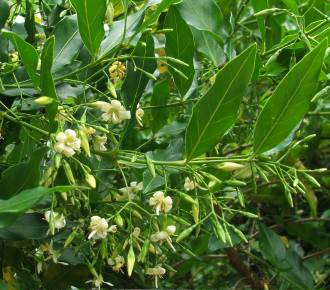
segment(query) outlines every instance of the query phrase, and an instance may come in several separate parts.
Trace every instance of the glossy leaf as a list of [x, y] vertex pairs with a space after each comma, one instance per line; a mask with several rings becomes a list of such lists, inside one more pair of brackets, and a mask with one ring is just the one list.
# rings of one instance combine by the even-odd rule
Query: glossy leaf
[[52, 188], [38, 187], [30, 189], [25, 190], [19, 193], [13, 197], [9, 199], [5, 200], [0, 199], [0, 213], [20, 213], [25, 211], [33, 207], [40, 202], [43, 198], [52, 193], [57, 192], [62, 192], [76, 188], [73, 186], [58, 186]]
[[[181, 95], [184, 96], [190, 88], [193, 81], [195, 71], [193, 66], [194, 46], [194, 42], [192, 33], [189, 27], [186, 23], [182, 18], [176, 7], [172, 6], [169, 10], [166, 17], [165, 28], [174, 30], [166, 33], [166, 44], [165, 48], [167, 56], [176, 58], [186, 63], [188, 66], [181, 65], [175, 64], [175, 69], [169, 66], [169, 70], [173, 76], [176, 86]], [[181, 71], [185, 75], [179, 74], [177, 70]]]
[[9, 16], [10, 12], [10, 10], [9, 5], [7, 0], [0, 0], [0, 31], [3, 28]]
[[162, 80], [164, 81], [159, 82], [154, 85], [153, 93], [151, 101], [151, 105], [156, 107], [155, 108], [151, 110], [152, 121], [153, 120], [151, 123], [152, 130], [156, 132], [162, 128], [167, 122], [167, 120], [169, 113], [168, 109], [164, 108], [158, 108], [158, 106], [166, 105], [167, 102], [169, 98], [170, 89], [169, 86], [169, 82], [166, 80]]
[[186, 156], [187, 160], [197, 157], [212, 148], [219, 140], [231, 127], [234, 124], [240, 104], [253, 74], [254, 70], [256, 54], [256, 45], [252, 45], [237, 57], [224, 66], [224, 68], [217, 74], [215, 82], [211, 89], [198, 102], [194, 107], [191, 119], [186, 132]]
[[16, 34], [12, 32], [6, 31], [2, 31], [2, 35], [9, 39], [13, 44], [17, 50], [20, 56], [28, 74], [32, 81], [35, 87], [39, 87], [39, 76], [37, 73], [38, 60], [39, 60], [38, 54], [34, 47], [30, 44], [23, 40], [21, 37]]
[[104, 36], [104, 26], [103, 21], [105, 16], [107, 0], [95, 0], [91, 1], [87, 0], [70, 0], [75, 9], [77, 13], [78, 17], [78, 21], [79, 31], [84, 43], [92, 56], [93, 58], [97, 53]]
[[199, 30], [206, 31], [212, 34], [215, 39], [222, 41], [219, 35], [222, 29], [223, 17], [222, 13], [220, 8], [214, 0], [205, 0], [201, 1], [191, 0], [183, 0], [179, 5], [179, 11], [184, 20], [190, 25]]
[[223, 64], [226, 60], [226, 56], [222, 48], [218, 42], [214, 39], [210, 33], [206, 31], [202, 31], [192, 28], [193, 36], [194, 34], [195, 43], [197, 51], [198, 51], [203, 54], [210, 59], [215, 66], [219, 66]]
[[[0, 195], [1, 198], [8, 198], [22, 190], [28, 188], [36, 187], [39, 183], [40, 173], [40, 163], [48, 149], [49, 148], [41, 148], [32, 153], [29, 162], [20, 163], [12, 166], [7, 169], [2, 173], [0, 181], [0, 186], [1, 190]], [[19, 176], [21, 178], [16, 178]]]
[[[55, 37], [53, 36], [48, 38], [44, 45], [41, 58], [41, 72], [40, 85], [43, 96], [46, 96], [57, 100], [58, 98], [56, 91], [52, 74], [53, 55], [54, 51]], [[50, 122], [51, 132], [55, 132], [57, 129], [57, 121], [56, 123], [55, 118], [57, 111], [57, 105], [55, 101], [49, 105], [46, 106], [48, 117]]]
[[310, 101], [314, 94], [318, 84], [318, 80], [324, 58], [327, 42], [323, 41], [314, 49], [303, 58], [299, 63], [295, 65], [279, 84], [261, 112], [256, 124], [254, 132], [254, 153], [260, 154], [273, 148], [279, 144], [289, 136], [292, 131], [302, 119], [309, 109]]
[[55, 72], [59, 70], [65, 66], [71, 64], [74, 58], [79, 52], [79, 51], [82, 46], [82, 41], [78, 30], [77, 19], [78, 18], [74, 15], [68, 16], [62, 19], [56, 26], [54, 31], [54, 35], [56, 40], [54, 50], [54, 62], [53, 66], [52, 71]]

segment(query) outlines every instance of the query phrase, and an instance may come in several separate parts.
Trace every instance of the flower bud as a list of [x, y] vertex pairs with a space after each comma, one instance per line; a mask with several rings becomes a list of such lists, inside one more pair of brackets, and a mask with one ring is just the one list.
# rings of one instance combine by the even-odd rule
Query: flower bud
[[51, 104], [54, 100], [55, 99], [46, 96], [42, 96], [34, 100], [35, 103], [41, 106], [45, 106]]
[[135, 256], [134, 251], [132, 246], [131, 244], [130, 249], [128, 253], [127, 260], [127, 271], [129, 278], [132, 274], [133, 268], [134, 268], [135, 260]]
[[223, 164], [219, 166], [219, 170], [220, 169], [224, 171], [230, 172], [240, 169], [242, 169], [244, 166], [240, 164], [232, 162], [224, 162]]
[[94, 176], [90, 174], [86, 173], [85, 176], [85, 180], [90, 187], [92, 188], [96, 188], [96, 180]]

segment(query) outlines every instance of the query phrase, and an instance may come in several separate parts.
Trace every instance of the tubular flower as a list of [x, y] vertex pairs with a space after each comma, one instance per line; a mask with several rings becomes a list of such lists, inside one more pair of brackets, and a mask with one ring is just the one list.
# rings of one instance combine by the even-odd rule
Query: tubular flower
[[81, 144], [81, 140], [77, 137], [77, 133], [74, 130], [68, 129], [63, 132], [58, 133], [56, 137], [56, 141], [57, 141], [54, 146], [55, 151], [67, 157], [72, 157], [75, 153], [80, 151]]
[[169, 225], [165, 230], [157, 232], [151, 235], [150, 240], [153, 242], [161, 242], [166, 241], [172, 249], [174, 251], [176, 250], [172, 244], [172, 241], [170, 237], [170, 236], [174, 234], [176, 230], [176, 226], [172, 225]]
[[120, 80], [124, 78], [125, 77], [126, 69], [126, 65], [119, 61], [115, 61], [110, 67], [109, 70], [109, 74], [112, 81], [115, 82]]
[[165, 269], [160, 266], [157, 266], [153, 268], [148, 268], [146, 271], [146, 275], [153, 276], [155, 277], [155, 285], [157, 289], [158, 287], [158, 277], [162, 278], [163, 274], [164, 276], [166, 272], [166, 269]]
[[95, 102], [94, 105], [97, 109], [103, 112], [102, 117], [103, 120], [114, 124], [118, 124], [125, 120], [130, 119], [131, 115], [130, 111], [127, 111], [120, 101], [116, 100], [112, 100], [111, 103], [100, 101]]
[[46, 211], [44, 215], [45, 216], [45, 220], [49, 223], [53, 223], [54, 228], [59, 229], [65, 228], [66, 222], [65, 218], [63, 214], [58, 214], [60, 213], [50, 211]]
[[138, 183], [135, 181], [134, 181], [130, 183], [130, 186], [121, 188], [121, 189], [118, 190], [123, 194], [118, 194], [114, 197], [117, 201], [121, 201], [129, 199], [131, 199], [131, 200], [135, 198], [137, 193], [141, 191], [143, 188], [143, 184], [142, 182]]
[[196, 183], [188, 177], [185, 178], [184, 189], [187, 191], [191, 191], [195, 189], [196, 187]]
[[91, 239], [92, 238], [96, 240], [105, 238], [107, 236], [108, 228], [108, 224], [106, 220], [105, 219], [98, 216], [92, 216], [91, 218], [90, 225], [89, 227], [91, 232], [90, 233], [88, 237], [88, 239]]
[[137, 107], [136, 113], [135, 113], [138, 124], [142, 127], [143, 126], [142, 119], [144, 115], [144, 110], [141, 108], [140, 107], [139, 103]]
[[95, 136], [93, 140], [93, 144], [94, 150], [99, 151], [105, 151], [108, 149], [105, 147], [106, 141], [107, 143], [107, 139], [106, 135], [102, 135], [104, 136]]
[[164, 192], [160, 191], [158, 191], [153, 194], [153, 197], [150, 198], [149, 201], [150, 206], [154, 207], [157, 215], [159, 215], [159, 212], [162, 211], [166, 213], [170, 211], [172, 207], [173, 202], [171, 197], [170, 196], [166, 196], [165, 198]]
[[112, 268], [114, 271], [119, 272], [124, 265], [125, 263], [125, 258], [119, 255], [117, 256], [113, 259], [112, 258], [108, 259], [108, 264], [113, 267]]

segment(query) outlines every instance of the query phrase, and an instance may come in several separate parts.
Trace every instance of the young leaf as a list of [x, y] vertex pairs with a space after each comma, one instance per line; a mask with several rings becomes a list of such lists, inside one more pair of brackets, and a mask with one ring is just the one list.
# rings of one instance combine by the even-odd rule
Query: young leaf
[[30, 44], [25, 41], [15, 33], [7, 31], [2, 31], [2, 35], [10, 40], [13, 44], [17, 50], [19, 54], [27, 72], [33, 83], [36, 88], [39, 86], [39, 75], [37, 74], [38, 58], [39, 60], [38, 54], [34, 47]]
[[[58, 99], [52, 75], [53, 54], [54, 50], [55, 38], [53, 35], [52, 37], [48, 38], [44, 45], [41, 58], [41, 73], [40, 84], [42, 95], [52, 98], [56, 100]], [[54, 102], [46, 106], [46, 108], [50, 123], [51, 132], [55, 132], [57, 129], [57, 122], [55, 121], [55, 117], [57, 113], [57, 104], [58, 103]]]
[[10, 8], [7, 0], [0, 0], [0, 30], [2, 29], [6, 22], [10, 14]]
[[273, 148], [279, 144], [289, 136], [292, 131], [302, 119], [309, 109], [310, 101], [317, 87], [319, 76], [323, 63], [326, 47], [327, 49], [327, 41], [325, 40], [303, 58], [299, 63], [294, 66], [279, 84], [261, 112], [258, 118], [254, 132], [254, 153], [260, 154]]
[[189, 27], [180, 15], [176, 7], [172, 6], [169, 10], [166, 17], [165, 23], [165, 27], [174, 30], [166, 33], [166, 44], [165, 48], [167, 56], [175, 58], [184, 62], [189, 65], [187, 66], [175, 64], [175, 69], [169, 66], [169, 72], [173, 75], [174, 81], [178, 90], [183, 97], [190, 88], [193, 81], [195, 71], [193, 66], [194, 46], [194, 42], [192, 33]]
[[102, 40], [104, 36], [104, 26], [103, 21], [105, 16], [106, 8], [106, 0], [92, 0], [94, 1], [86, 0], [70, 0], [75, 9], [77, 13], [78, 17], [78, 21], [79, 31], [84, 43], [92, 56], [94, 58], [99, 49]]
[[252, 45], [237, 57], [231, 61], [217, 74], [215, 82], [211, 89], [198, 102], [193, 109], [193, 113], [186, 132], [186, 157], [188, 161], [204, 153], [214, 146], [217, 142], [228, 130], [234, 124], [240, 104], [254, 71], [256, 52], [256, 45]]

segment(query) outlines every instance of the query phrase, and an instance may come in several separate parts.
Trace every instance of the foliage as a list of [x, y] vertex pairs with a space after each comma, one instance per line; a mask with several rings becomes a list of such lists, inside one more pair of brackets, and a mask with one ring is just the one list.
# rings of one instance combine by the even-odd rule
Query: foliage
[[236, 1], [214, 0], [68, 0], [16, 1], [0, 0], [0, 267], [0, 289], [35, 289], [123, 288], [312, 289], [330, 289], [329, 180], [329, 81], [330, 2], [326, 0], [246, 0]]

